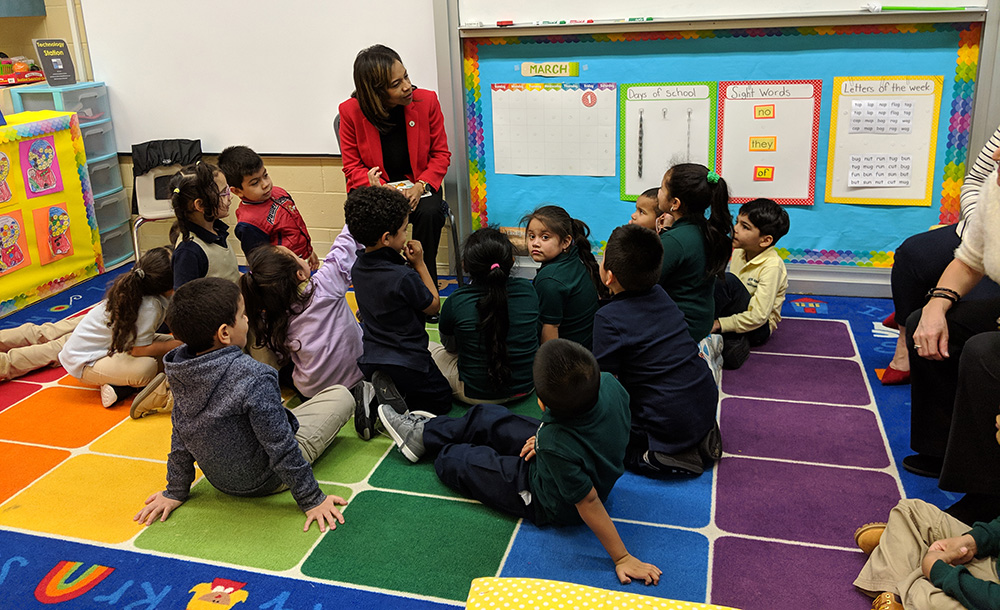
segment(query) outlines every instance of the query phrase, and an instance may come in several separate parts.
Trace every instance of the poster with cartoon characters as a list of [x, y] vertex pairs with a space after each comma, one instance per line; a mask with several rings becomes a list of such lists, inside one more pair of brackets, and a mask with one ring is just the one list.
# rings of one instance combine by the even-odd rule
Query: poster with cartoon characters
[[53, 111], [36, 111], [6, 115], [7, 125], [0, 126], [0, 277], [0, 317], [68, 288], [105, 270], [100, 235], [87, 173], [85, 150], [77, 116], [73, 113]]
[[73, 254], [73, 246], [70, 237], [70, 218], [65, 203], [62, 203], [33, 210], [33, 214], [36, 240], [38, 248], [40, 264], [46, 265], [62, 257]]
[[57, 158], [53, 136], [47, 136], [38, 139], [21, 142], [20, 146], [21, 168], [24, 176], [27, 198], [33, 198], [48, 194], [63, 191], [62, 179]]
[[12, 210], [0, 215], [0, 275], [4, 275], [30, 267], [31, 262], [27, 247], [27, 241], [23, 225], [23, 217], [20, 210]]

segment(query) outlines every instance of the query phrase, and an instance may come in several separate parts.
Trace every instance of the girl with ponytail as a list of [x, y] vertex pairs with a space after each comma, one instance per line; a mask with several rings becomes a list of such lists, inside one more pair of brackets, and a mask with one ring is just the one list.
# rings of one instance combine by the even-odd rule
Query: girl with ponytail
[[715, 318], [714, 291], [715, 279], [723, 273], [732, 253], [732, 218], [728, 207], [729, 193], [725, 180], [715, 172], [700, 164], [685, 163], [673, 166], [665, 173], [658, 194], [659, 208], [668, 219], [666, 228], [660, 236], [664, 251], [659, 284], [663, 287], [684, 314], [692, 338], [697, 342], [709, 335]]
[[177, 221], [171, 231], [171, 242], [175, 247], [173, 262], [175, 289], [191, 280], [206, 277], [218, 277], [236, 282], [240, 277], [236, 255], [228, 245], [229, 226], [221, 220], [228, 216], [231, 202], [231, 192], [223, 174], [213, 165], [201, 162], [184, 168], [174, 175], [170, 184], [172, 205]]
[[[106, 298], [83, 317], [57, 357], [69, 374], [88, 384], [100, 386], [102, 404], [108, 408], [152, 382], [162, 371], [162, 357], [181, 343], [170, 336], [156, 332], [164, 320], [169, 299], [173, 292], [173, 278], [170, 249], [161, 246], [144, 253], [131, 270], [118, 276], [108, 290]], [[165, 405], [147, 405], [151, 410]], [[163, 400], [167, 394], [160, 394]]]
[[581, 221], [573, 218], [561, 207], [550, 205], [539, 208], [521, 219], [521, 224], [526, 225], [526, 241], [531, 258], [542, 265], [534, 280], [534, 287], [538, 295], [540, 318], [542, 323], [541, 343], [556, 338], [568, 339], [579, 343], [588, 349], [592, 348], [593, 319], [598, 307], [599, 298], [608, 296], [607, 290], [600, 278], [599, 267], [591, 249], [589, 227]]
[[451, 386], [455, 398], [467, 404], [488, 403], [503, 403], [530, 393], [533, 389], [532, 368], [535, 353], [539, 345], [539, 325], [538, 298], [529, 280], [511, 276], [515, 252], [509, 238], [496, 229], [482, 228], [471, 234], [464, 244], [462, 253], [463, 267], [470, 277], [470, 283], [457, 289], [444, 302], [440, 315], [439, 330], [444, 345], [432, 343], [430, 347], [433, 358]]

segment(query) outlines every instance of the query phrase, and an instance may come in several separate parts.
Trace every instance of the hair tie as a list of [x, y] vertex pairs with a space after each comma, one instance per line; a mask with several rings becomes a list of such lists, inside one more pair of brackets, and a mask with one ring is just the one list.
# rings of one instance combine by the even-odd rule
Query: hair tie
[[706, 177], [707, 182], [711, 184], [716, 184], [720, 180], [720, 176], [713, 170], [715, 169], [710, 169]]
[[141, 279], [145, 278], [145, 273], [143, 269], [141, 268], [133, 268], [133, 273], [139, 277]]
[[501, 266], [497, 263], [495, 263], [491, 265], [490, 270], [498, 269]]
[[175, 187], [173, 190], [173, 193], [177, 194], [181, 192], [180, 191], [179, 187]]

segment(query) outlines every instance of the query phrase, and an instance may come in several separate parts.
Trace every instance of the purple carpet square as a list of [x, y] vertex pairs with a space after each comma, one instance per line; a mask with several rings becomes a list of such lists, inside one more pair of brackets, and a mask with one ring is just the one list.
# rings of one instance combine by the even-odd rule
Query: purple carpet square
[[[891, 465], [874, 411], [859, 408], [732, 398], [722, 400], [720, 424], [724, 440], [724, 450], [729, 454], [872, 468], [884, 468]], [[832, 434], [823, 431], [837, 431]]]
[[856, 353], [847, 324], [839, 321], [789, 318], [782, 320], [765, 345], [752, 349], [756, 352], [796, 354], [836, 357], [853, 357]]
[[845, 547], [853, 546], [853, 533], [862, 523], [884, 521], [889, 511], [901, 498], [896, 480], [886, 473], [837, 467], [796, 464], [751, 458], [725, 457], [716, 465], [717, 487], [715, 524], [725, 532], [770, 538]]
[[815, 610], [830, 610], [861, 609], [869, 607], [871, 600], [857, 590], [852, 584], [865, 562], [865, 556], [857, 551], [844, 551], [730, 537], [716, 539], [714, 550], [711, 603], [748, 610], [766, 610], [800, 608]]
[[740, 369], [723, 371], [722, 388], [727, 395], [850, 405], [869, 405], [872, 401], [860, 364], [854, 361], [847, 360], [766, 354], [752, 354]]

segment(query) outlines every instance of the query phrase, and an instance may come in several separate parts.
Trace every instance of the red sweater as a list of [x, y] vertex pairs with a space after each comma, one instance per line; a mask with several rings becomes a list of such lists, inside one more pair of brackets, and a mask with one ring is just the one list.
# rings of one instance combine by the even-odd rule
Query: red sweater
[[236, 211], [238, 223], [235, 231], [245, 255], [262, 243], [285, 246], [304, 259], [308, 259], [313, 251], [307, 227], [289, 194], [283, 189], [273, 186], [271, 192], [271, 197], [267, 200], [257, 203], [242, 201]]
[[[438, 191], [450, 163], [451, 154], [448, 148], [442, 112], [436, 95], [429, 90], [414, 89], [412, 102], [403, 108], [407, 130], [407, 144], [412, 174], [406, 177], [412, 182], [423, 180]], [[341, 153], [348, 191], [368, 185], [367, 173], [373, 166], [384, 168], [379, 130], [365, 118], [356, 98], [350, 98], [339, 106]]]

